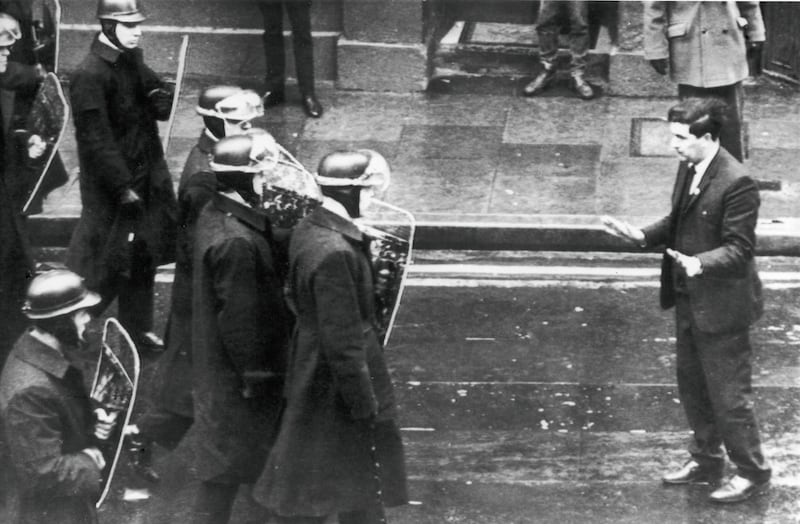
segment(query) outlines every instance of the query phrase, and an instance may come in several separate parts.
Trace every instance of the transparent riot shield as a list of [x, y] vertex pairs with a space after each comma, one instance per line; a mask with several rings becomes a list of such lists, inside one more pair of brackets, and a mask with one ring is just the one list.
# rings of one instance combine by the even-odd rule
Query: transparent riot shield
[[103, 410], [98, 416], [114, 422], [114, 429], [104, 445], [100, 446], [106, 462], [106, 466], [103, 472], [103, 488], [95, 506], [99, 508], [108, 494], [124, 444], [125, 428], [129, 425], [135, 402], [141, 366], [138, 352], [129, 335], [116, 319], [110, 318], [105, 321], [100, 352], [90, 394], [90, 398], [94, 411]]
[[273, 227], [290, 230], [304, 217], [321, 204], [322, 195], [319, 187], [315, 181], [313, 175], [282, 146], [278, 144], [279, 154], [275, 164], [265, 173], [267, 178], [264, 184], [262, 199], [262, 207]]
[[368, 208], [359, 221], [359, 225], [364, 233], [371, 238], [370, 249], [373, 268], [376, 314], [384, 345], [388, 343], [399, 307], [406, 278], [408, 266], [412, 263], [412, 254], [416, 224], [414, 216], [409, 212], [386, 202], [372, 199]]

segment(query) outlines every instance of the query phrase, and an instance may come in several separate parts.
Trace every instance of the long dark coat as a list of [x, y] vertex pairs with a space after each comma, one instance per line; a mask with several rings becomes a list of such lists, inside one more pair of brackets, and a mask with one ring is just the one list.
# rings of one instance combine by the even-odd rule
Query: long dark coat
[[159, 360], [159, 370], [155, 378], [156, 400], [162, 408], [189, 418], [193, 417], [192, 394], [192, 326], [191, 322], [192, 300], [192, 254], [195, 226], [201, 210], [215, 192], [216, 179], [209, 166], [209, 158], [214, 142], [204, 131], [187, 158], [178, 187], [178, 230], [176, 240], [176, 259], [165, 353]]
[[[380, 462], [382, 497], [386, 506], [402, 504], [407, 500], [403, 451], [396, 420], [396, 407], [392, 385], [377, 334], [371, 266], [365, 252], [364, 237], [353, 223], [324, 208], [318, 208], [298, 224], [291, 239], [289, 273], [290, 301], [296, 309], [297, 321], [292, 341], [285, 391], [287, 402], [279, 434], [263, 474], [253, 492], [257, 500], [280, 515], [322, 516], [349, 510], [366, 509], [377, 496], [375, 458]], [[374, 429], [370, 424], [370, 416], [375, 414]]]
[[174, 261], [177, 203], [158, 134], [156, 119], [166, 119], [168, 115], [158, 114], [146, 93], [164, 85], [143, 62], [140, 49], [122, 53], [95, 39], [89, 54], [72, 75], [70, 93], [80, 163], [81, 217], [70, 244], [67, 265], [85, 278], [89, 288], [96, 288], [102, 280], [125, 270], [129, 260], [125, 260], [128, 230], [119, 224], [119, 199], [126, 189], [133, 189], [144, 201], [145, 212], [134, 224], [136, 236], [145, 246], [154, 266]]
[[75, 368], [57, 351], [47, 346], [26, 332], [17, 341], [0, 378], [0, 405], [8, 454], [13, 465], [14, 481], [9, 484], [17, 491], [17, 522], [28, 524], [89, 524], [98, 522], [94, 502], [99, 495], [101, 474], [93, 460], [80, 451], [94, 445], [91, 440], [93, 416], [81, 373]]
[[[269, 240], [269, 226], [265, 217], [217, 192], [199, 215], [195, 232], [192, 321], [194, 396], [194, 423], [180, 447], [189, 446], [201, 480], [234, 484], [254, 482], [262, 469], [273, 439], [282, 402], [281, 395], [290, 323]], [[250, 379], [265, 373], [274, 374], [273, 378], [260, 381]], [[244, 393], [249, 383], [250, 394]]]

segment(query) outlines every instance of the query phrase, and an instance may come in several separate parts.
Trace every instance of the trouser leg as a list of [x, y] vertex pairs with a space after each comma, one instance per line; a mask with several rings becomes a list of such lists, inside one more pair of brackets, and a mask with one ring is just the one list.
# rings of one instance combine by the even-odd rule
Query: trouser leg
[[314, 93], [314, 75], [313, 42], [310, 16], [311, 0], [285, 0], [285, 4], [292, 31], [292, 41], [298, 85], [302, 95]]
[[711, 334], [697, 332], [696, 336], [700, 357], [704, 371], [710, 399], [716, 419], [716, 424], [730, 459], [737, 467], [740, 475], [756, 482], [768, 480], [771, 475], [771, 470], [764, 457], [760, 439], [760, 434], [753, 407], [752, 372], [752, 351], [749, 340], [749, 331], [745, 329], [733, 333]]
[[153, 309], [155, 278], [155, 270], [148, 259], [142, 259], [133, 261], [129, 278], [121, 278], [118, 299], [118, 317], [121, 324], [135, 337], [137, 334], [152, 331], [153, 327]]
[[386, 522], [384, 510], [382, 507], [373, 507], [368, 509], [339, 513], [338, 518], [339, 524], [382, 524]]
[[149, 441], [157, 443], [167, 449], [173, 450], [181, 440], [193, 423], [193, 419], [167, 410], [153, 404], [137, 421], [137, 427], [139, 428], [141, 437]]
[[585, 1], [568, 1], [566, 7], [570, 22], [570, 32], [569, 36], [571, 53], [571, 70], [583, 72], [586, 67], [586, 56], [588, 52], [589, 46], [588, 13], [588, 3]]
[[717, 426], [698, 348], [693, 337], [694, 332], [692, 315], [687, 297], [679, 295], [676, 306], [676, 358], [677, 380], [679, 395], [690, 428], [693, 432], [693, 438], [689, 446], [689, 452], [696, 461], [704, 467], [713, 470], [721, 471], [724, 464], [724, 455], [721, 448], [722, 438]]
[[558, 51], [558, 37], [560, 29], [560, 22], [559, 17], [561, 12], [562, 6], [561, 2], [550, 0], [541, 0], [536, 27], [540, 51], [540, 61], [549, 69], [553, 67]]
[[282, 91], [285, 83], [285, 56], [283, 30], [283, 8], [281, 0], [260, 0], [258, 6], [262, 14], [264, 30], [262, 37], [266, 65], [265, 84], [268, 91]]
[[728, 104], [727, 119], [720, 132], [720, 144], [741, 163], [745, 157], [745, 150], [743, 130], [743, 119], [744, 89], [741, 82], [731, 85], [712, 88], [704, 88], [682, 84], [678, 84], [678, 94], [681, 99], [692, 97], [704, 98], [716, 97]]

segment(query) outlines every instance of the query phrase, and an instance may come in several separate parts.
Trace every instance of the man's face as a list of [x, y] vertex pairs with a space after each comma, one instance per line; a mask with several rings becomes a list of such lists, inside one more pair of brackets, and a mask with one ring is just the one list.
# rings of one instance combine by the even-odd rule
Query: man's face
[[4, 73], [6, 71], [8, 62], [8, 57], [11, 50], [11, 46], [0, 46], [0, 73]]
[[122, 46], [127, 49], [133, 49], [138, 47], [142, 32], [140, 23], [125, 23], [121, 22], [116, 24], [115, 29], [115, 35]]
[[709, 143], [711, 139], [708, 133], [699, 138], [689, 132], [689, 124], [674, 122], [670, 122], [669, 127], [671, 135], [670, 146], [675, 150], [682, 161], [687, 161], [696, 164], [704, 159]]

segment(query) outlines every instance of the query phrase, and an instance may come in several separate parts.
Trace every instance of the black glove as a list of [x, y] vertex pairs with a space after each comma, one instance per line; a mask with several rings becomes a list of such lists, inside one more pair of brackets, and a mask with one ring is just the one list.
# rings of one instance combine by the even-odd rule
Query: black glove
[[165, 118], [169, 116], [172, 106], [174, 91], [166, 87], [162, 87], [153, 90], [148, 93], [148, 95], [159, 118]]
[[749, 61], [760, 64], [762, 56], [763, 50], [763, 40], [758, 42], [747, 42], [747, 56]]
[[649, 61], [654, 70], [661, 75], [666, 75], [668, 68], [668, 63], [667, 59], [655, 59]]

